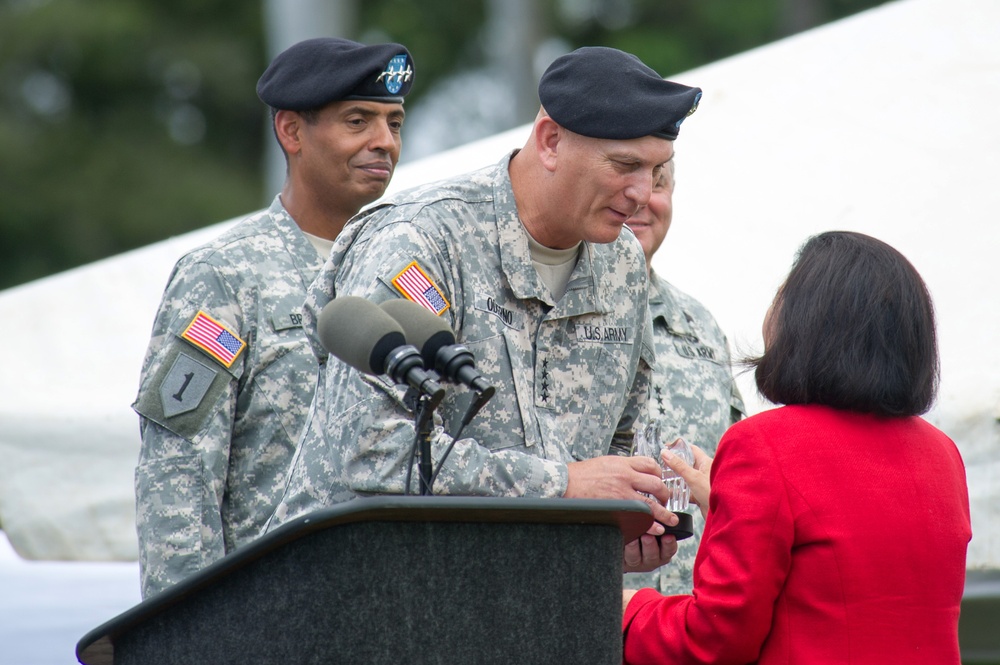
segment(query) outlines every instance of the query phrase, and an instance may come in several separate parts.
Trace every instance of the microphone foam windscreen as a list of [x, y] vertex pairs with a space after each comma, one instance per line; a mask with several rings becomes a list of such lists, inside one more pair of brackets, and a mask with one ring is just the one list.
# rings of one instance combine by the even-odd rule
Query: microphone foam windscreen
[[394, 318], [366, 299], [355, 296], [342, 296], [331, 301], [322, 310], [317, 323], [317, 330], [320, 341], [324, 348], [339, 359], [362, 372], [379, 375], [384, 373], [386, 358], [394, 349], [407, 344], [403, 330]]
[[440, 348], [456, 343], [455, 335], [447, 321], [436, 315], [417, 303], [404, 298], [398, 298], [382, 302], [380, 308], [389, 315], [402, 327], [407, 343], [417, 347], [420, 351], [426, 367], [435, 367], [437, 353]]

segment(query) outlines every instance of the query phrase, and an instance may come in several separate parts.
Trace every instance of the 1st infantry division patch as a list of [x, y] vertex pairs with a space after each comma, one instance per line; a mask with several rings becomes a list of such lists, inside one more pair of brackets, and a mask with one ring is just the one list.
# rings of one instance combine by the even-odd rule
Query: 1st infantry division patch
[[220, 370], [216, 367], [211, 367], [181, 352], [177, 356], [168, 373], [159, 387], [159, 394], [164, 417], [169, 418], [192, 411], [200, 405]]

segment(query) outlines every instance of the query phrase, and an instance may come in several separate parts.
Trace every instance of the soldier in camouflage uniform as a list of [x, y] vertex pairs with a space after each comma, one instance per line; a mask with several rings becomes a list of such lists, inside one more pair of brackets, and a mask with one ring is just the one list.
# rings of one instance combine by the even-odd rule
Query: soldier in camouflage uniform
[[[694, 109], [701, 91], [664, 80], [632, 56], [613, 49], [589, 48], [558, 58], [538, 86], [543, 108], [523, 149], [482, 170], [404, 193], [353, 220], [336, 241], [331, 257], [309, 292], [304, 311], [307, 331], [320, 352], [314, 325], [322, 309], [335, 295], [357, 295], [376, 302], [405, 296], [447, 319], [459, 341], [474, 352], [478, 370], [499, 390], [467, 428], [442, 467], [434, 487], [435, 493], [490, 496], [642, 498], [640, 491], [666, 498], [657, 465], [650, 459], [608, 455], [614, 447], [630, 446], [634, 421], [646, 393], [648, 375], [638, 371], [646, 318], [646, 266], [640, 245], [622, 227], [627, 218], [646, 203], [663, 164], [669, 160], [680, 123]], [[404, 389], [381, 377], [367, 375], [331, 358], [325, 369], [285, 497], [271, 525], [359, 495], [404, 492], [415, 418], [404, 401]], [[457, 387], [442, 401], [433, 437], [433, 458], [439, 460], [471, 393]], [[665, 537], [664, 553], [649, 557], [657, 566], [670, 559], [676, 545]], [[661, 506], [654, 506], [654, 516], [669, 524], [677, 520]]]
[[[745, 415], [745, 408], [732, 374], [727, 340], [710, 312], [699, 302], [663, 279], [650, 268], [649, 307], [654, 329], [655, 360], [649, 398], [646, 402], [641, 422], [660, 421], [673, 439], [679, 435], [711, 456], [726, 429]], [[670, 563], [654, 572], [625, 575], [625, 586], [629, 588], [655, 587], [665, 594], [690, 593], [693, 586], [692, 573], [694, 561], [704, 524], [700, 511], [693, 507], [694, 536], [679, 542], [678, 551]], [[654, 189], [647, 207], [627, 222], [641, 243], [648, 265], [662, 243], [671, 223], [675, 164], [672, 158]]]
[[170, 277], [154, 325], [134, 408], [140, 416], [142, 444], [136, 475], [136, 504], [143, 597], [155, 594], [259, 536], [281, 495], [314, 390], [318, 364], [302, 329], [301, 307], [307, 288], [319, 271], [338, 232], [355, 212], [383, 194], [399, 156], [403, 97], [413, 83], [409, 53], [398, 43], [367, 46], [341, 39], [315, 39], [296, 44], [275, 58], [258, 83], [258, 96], [272, 108], [273, 126], [289, 166], [285, 186], [267, 210], [248, 218], [218, 238], [180, 258]]

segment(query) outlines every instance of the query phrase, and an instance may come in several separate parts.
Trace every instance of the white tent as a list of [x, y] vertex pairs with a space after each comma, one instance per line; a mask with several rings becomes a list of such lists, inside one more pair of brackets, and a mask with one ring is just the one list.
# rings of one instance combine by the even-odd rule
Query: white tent
[[[968, 464], [975, 536], [970, 551], [969, 567], [1000, 568], [1000, 424], [1000, 348], [997, 338], [1000, 226], [993, 217], [1000, 206], [1000, 189], [992, 181], [1000, 172], [1000, 125], [994, 118], [1000, 103], [1000, 4], [989, 0], [903, 0], [672, 78], [705, 89], [700, 110], [686, 122], [677, 146], [678, 172], [674, 227], [655, 267], [666, 277], [705, 302], [720, 320], [737, 352], [759, 350], [759, 322], [798, 245], [810, 234], [831, 229], [859, 230], [886, 240], [908, 256], [928, 282], [938, 308], [943, 371], [940, 402], [928, 417], [956, 438]], [[24, 557], [43, 559], [135, 559], [132, 475], [138, 448], [138, 421], [130, 409], [153, 316], [169, 269], [181, 252], [220, 232], [228, 222], [0, 293], [0, 339], [8, 350], [0, 376], [0, 521], [15, 549]], [[392, 190], [492, 163], [527, 137], [526, 126], [483, 141], [399, 168]], [[741, 378], [745, 396], [755, 395], [747, 376]]]
[[927, 417], [957, 440], [966, 462], [972, 505], [973, 533], [968, 562], [971, 568], [1000, 568], [1000, 295], [1000, 224], [996, 223], [1000, 202], [1000, 128], [995, 115], [1000, 99], [1000, 3], [989, 0], [909, 0], [893, 3], [683, 75], [680, 81], [701, 86], [706, 91], [699, 111], [687, 121], [677, 145], [678, 175], [674, 224], [656, 267], [677, 285], [702, 299], [717, 316], [736, 348], [760, 348], [760, 323], [776, 287], [787, 272], [796, 249], [809, 235], [833, 229], [861, 231], [889, 242], [910, 259], [928, 283], [937, 309], [942, 368], [939, 402]]

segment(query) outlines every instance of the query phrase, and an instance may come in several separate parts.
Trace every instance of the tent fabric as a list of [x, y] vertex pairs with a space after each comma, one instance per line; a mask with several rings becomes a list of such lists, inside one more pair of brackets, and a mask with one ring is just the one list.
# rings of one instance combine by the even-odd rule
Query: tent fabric
[[[1000, 205], [1000, 124], [993, 119], [1000, 104], [1000, 3], [984, 0], [901, 0], [671, 78], [704, 89], [703, 101], [676, 144], [677, 182], [673, 228], [653, 264], [661, 275], [704, 302], [718, 318], [738, 356], [761, 350], [760, 321], [796, 250], [809, 235], [837, 228], [875, 235], [903, 252], [924, 276], [937, 306], [942, 363], [941, 398], [927, 418], [954, 437], [966, 460], [972, 503], [974, 536], [968, 561], [971, 568], [1000, 568], [1000, 348], [997, 337], [1000, 227], [995, 218]], [[132, 477], [139, 446], [137, 419], [130, 409], [152, 320], [170, 269], [180, 254], [221, 232], [230, 221], [0, 293], [0, 337], [9, 350], [0, 379], [0, 521], [17, 553], [31, 559], [129, 560], [136, 558]], [[390, 192], [489, 164], [526, 140], [527, 125], [463, 147], [399, 167]], [[756, 399], [750, 376], [738, 379], [752, 413], [769, 406]]]

